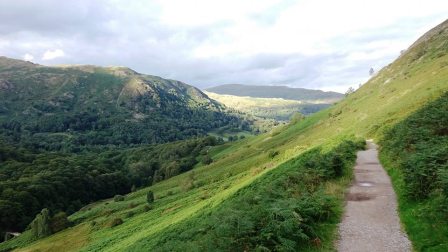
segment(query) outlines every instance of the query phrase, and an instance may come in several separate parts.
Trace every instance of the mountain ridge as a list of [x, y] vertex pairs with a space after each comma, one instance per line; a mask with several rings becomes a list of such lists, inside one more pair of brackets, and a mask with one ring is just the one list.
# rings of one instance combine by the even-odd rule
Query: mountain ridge
[[[54, 133], [63, 133], [71, 135], [72, 148], [80, 143], [91, 145], [157, 143], [183, 139], [187, 136], [205, 135], [208, 131], [228, 125], [249, 130], [249, 123], [235, 115], [229, 114], [224, 106], [210, 98], [197, 88], [179, 81], [166, 79], [156, 76], [141, 74], [127, 67], [101, 67], [89, 65], [62, 66], [50, 67], [0, 56], [0, 128], [4, 129], [4, 137], [14, 142], [25, 132], [29, 132], [32, 137], [39, 133], [44, 133], [49, 136]], [[52, 148], [51, 144], [57, 144], [49, 137], [45, 148]], [[13, 128], [21, 128], [20, 132], [14, 131]], [[101, 137], [98, 132], [105, 133]], [[139, 131], [140, 135], [132, 134]]]

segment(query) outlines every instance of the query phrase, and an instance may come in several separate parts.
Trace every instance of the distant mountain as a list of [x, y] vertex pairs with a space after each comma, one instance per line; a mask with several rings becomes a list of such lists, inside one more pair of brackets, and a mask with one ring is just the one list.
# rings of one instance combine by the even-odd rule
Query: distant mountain
[[257, 85], [257, 86], [237, 84], [226, 84], [205, 89], [207, 91], [219, 94], [242, 96], [256, 97], [261, 98], [281, 98], [290, 100], [311, 101], [320, 100], [325, 101], [328, 103], [332, 103], [339, 100], [343, 98], [343, 94], [335, 92], [326, 92], [319, 90], [315, 90], [300, 88], [292, 88], [285, 86], [265, 86]]
[[289, 100], [281, 98], [263, 98], [243, 96], [227, 95], [213, 93], [205, 91], [206, 94], [211, 98], [221, 103], [230, 108], [261, 118], [272, 119], [279, 121], [288, 121], [296, 111], [304, 115], [309, 115], [330, 106], [330, 103], [318, 103], [306, 102], [295, 100]]
[[0, 57], [0, 136], [13, 143], [21, 143], [37, 149], [57, 150], [75, 148], [82, 146], [121, 145], [148, 143], [158, 143], [182, 139], [193, 136], [204, 135], [211, 130], [230, 125], [243, 129], [248, 128], [247, 124], [237, 117], [225, 113], [225, 108], [196, 88], [176, 80], [169, 80], [154, 76], [141, 74], [125, 67], [67, 66], [49, 67], [4, 57]]

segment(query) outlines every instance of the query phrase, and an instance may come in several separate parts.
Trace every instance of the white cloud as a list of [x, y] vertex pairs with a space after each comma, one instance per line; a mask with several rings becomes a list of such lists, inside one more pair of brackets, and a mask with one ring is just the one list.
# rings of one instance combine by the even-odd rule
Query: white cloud
[[32, 54], [26, 53], [23, 57], [24, 60], [27, 61], [31, 61], [35, 58], [34, 57]]
[[59, 49], [56, 49], [52, 50], [48, 50], [43, 54], [42, 59], [43, 60], [51, 60], [65, 56], [65, 54], [63, 50]]

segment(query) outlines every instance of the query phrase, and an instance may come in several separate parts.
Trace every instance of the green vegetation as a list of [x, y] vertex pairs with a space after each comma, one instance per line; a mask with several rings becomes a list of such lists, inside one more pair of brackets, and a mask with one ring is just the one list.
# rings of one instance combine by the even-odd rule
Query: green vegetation
[[418, 251], [448, 251], [448, 245], [448, 114], [448, 92], [439, 99], [425, 106], [414, 114], [387, 131], [381, 143], [383, 147], [381, 151], [382, 159], [393, 179], [396, 190], [399, 196], [400, 211], [402, 220], [409, 235]]
[[32, 234], [35, 239], [39, 239], [47, 236], [51, 234], [50, 223], [50, 218], [48, 209], [43, 209], [36, 217], [30, 225]]
[[364, 141], [356, 142], [346, 141], [324, 153], [318, 148], [313, 149], [301, 155], [286, 162], [240, 191], [214, 209], [197, 216], [164, 231], [151, 240], [143, 239], [126, 249], [133, 251], [179, 251], [181, 247], [188, 250], [215, 251], [247, 250], [280, 251], [301, 251], [311, 248], [328, 249], [332, 247], [331, 240], [342, 209], [341, 200], [342, 196], [340, 192], [328, 192], [327, 188], [328, 184], [343, 182], [344, 186], [350, 179], [352, 166], [356, 157], [355, 151], [364, 147]]
[[115, 194], [114, 199], [115, 202], [124, 201], [125, 197], [121, 195], [116, 195]]
[[178, 81], [163, 79], [159, 77], [139, 74], [127, 68], [103, 68], [90, 66], [46, 67], [8, 58], [0, 57], [0, 137], [9, 143], [35, 151], [44, 151], [81, 152], [86, 149], [123, 147], [142, 144], [161, 143], [206, 135], [210, 131], [224, 127], [251, 132], [256, 130], [252, 121], [243, 120], [240, 115], [230, 113], [222, 106], [209, 98], [198, 89]]
[[206, 91], [218, 94], [237, 96], [255, 97], [262, 98], [280, 98], [288, 100], [311, 101], [326, 101], [326, 103], [332, 103], [337, 101], [343, 98], [343, 94], [335, 92], [326, 92], [319, 90], [315, 90], [300, 88], [292, 88], [285, 86], [257, 86], [251, 85], [231, 84], [227, 84], [209, 88], [207, 88]]
[[272, 119], [280, 121], [286, 121], [290, 119], [293, 114], [299, 112], [305, 115], [308, 115], [319, 111], [330, 106], [331, 101], [313, 100], [306, 101], [288, 100], [281, 98], [260, 98], [244, 96], [225, 95], [208, 92], [205, 92], [209, 97], [225, 105], [226, 106], [241, 112], [266, 119]]
[[133, 186], [140, 187], [147, 186], [169, 178], [192, 169], [196, 164], [202, 160], [204, 151], [218, 143], [214, 137], [207, 137], [171, 143], [118, 150], [107, 151], [99, 153], [72, 154], [50, 153], [46, 152], [38, 154], [30, 153], [24, 150], [17, 150], [5, 144], [0, 146], [0, 183], [1, 199], [0, 212], [0, 231], [15, 230], [23, 230], [43, 208], [47, 208], [53, 212], [66, 211], [70, 214], [87, 204], [97, 200], [107, 198], [115, 195], [114, 202], [121, 202], [125, 200], [124, 196], [115, 194], [129, 193]]
[[154, 201], [154, 193], [152, 191], [148, 191], [147, 194], [147, 200], [148, 204], [152, 204]]

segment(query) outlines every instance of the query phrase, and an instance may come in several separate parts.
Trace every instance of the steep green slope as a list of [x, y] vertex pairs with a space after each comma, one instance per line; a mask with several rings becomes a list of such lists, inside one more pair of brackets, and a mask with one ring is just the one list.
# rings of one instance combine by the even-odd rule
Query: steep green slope
[[[420, 40], [390, 65], [386, 67], [356, 92], [329, 109], [317, 113], [303, 120], [265, 134], [211, 149], [210, 154], [214, 162], [208, 165], [200, 165], [193, 170], [126, 196], [126, 200], [122, 202], [103, 201], [92, 204], [69, 217], [78, 225], [29, 245], [25, 235], [0, 245], [0, 249], [7, 249], [11, 247], [22, 247], [17, 251], [79, 251], [122, 251], [131, 250], [134, 245], [149, 244], [144, 248], [150, 248], [154, 241], [163, 241], [163, 237], [170, 237], [172, 245], [187, 239], [195, 242], [196, 237], [203, 237], [204, 230], [199, 230], [194, 235], [176, 236], [175, 230], [189, 230], [190, 224], [202, 216], [205, 221], [217, 225], [221, 218], [211, 221], [217, 212], [221, 216], [234, 216], [230, 206], [250, 195], [264, 195], [264, 188], [270, 188], [272, 179], [285, 172], [286, 180], [296, 178], [294, 174], [288, 175], [289, 164], [294, 164], [294, 160], [302, 160], [306, 152], [319, 146], [324, 154], [329, 153], [345, 139], [364, 138], [381, 139], [385, 131], [406, 118], [426, 104], [440, 98], [448, 89], [448, 48], [447, 44], [448, 22], [445, 22], [424, 39]], [[335, 223], [339, 217], [337, 208], [328, 219], [323, 218], [314, 235], [307, 234], [309, 239], [297, 240], [293, 238], [301, 246], [311, 250], [328, 250], [335, 233]], [[317, 179], [315, 186], [323, 188], [322, 197], [330, 197], [336, 206], [342, 204], [344, 187], [348, 180], [330, 180], [323, 183]], [[152, 190], [156, 196], [152, 211], [144, 212], [147, 190]], [[261, 233], [259, 229], [254, 229], [250, 236], [258, 240], [271, 233]], [[110, 228], [109, 223], [115, 218], [123, 218], [124, 224]], [[236, 214], [236, 227], [248, 220], [244, 215]], [[277, 195], [286, 203], [290, 200], [291, 194], [286, 193]], [[223, 242], [232, 237], [215, 235], [215, 242]], [[293, 209], [285, 205], [286, 216], [301, 219], [294, 214], [287, 213]], [[71, 246], [67, 241], [78, 241], [76, 246]], [[312, 179], [305, 184], [314, 185]], [[293, 196], [305, 200], [300, 194]], [[275, 244], [266, 249], [276, 249]], [[186, 250], [183, 246], [174, 250]], [[290, 166], [302, 171], [300, 167]], [[299, 187], [298, 192], [304, 191]]]
[[243, 96], [263, 98], [281, 98], [289, 100], [310, 101], [321, 101], [321, 103], [332, 103], [339, 100], [343, 98], [343, 94], [335, 92], [326, 92], [319, 90], [315, 90], [300, 88], [292, 88], [285, 86], [262, 86], [258, 85], [254, 86], [250, 85], [232, 84], [227, 84], [209, 88], [207, 88], [206, 91], [215, 93], [219, 94], [239, 96]]
[[414, 114], [391, 128], [386, 133], [382, 141], [381, 157], [394, 182], [399, 198], [401, 217], [409, 236], [414, 243], [414, 247], [419, 251], [448, 251], [448, 91], [445, 95], [423, 107]]
[[132, 251], [179, 251], [181, 247], [193, 252], [198, 249], [202, 251], [242, 251], [247, 250], [302, 251], [308, 249], [322, 248], [331, 249], [332, 228], [338, 223], [338, 217], [342, 209], [340, 202], [341, 193], [330, 193], [331, 187], [336, 188], [348, 183], [352, 174], [351, 169], [356, 158], [355, 151], [364, 147], [364, 141], [355, 142], [345, 141], [325, 152], [317, 148], [311, 150], [282, 164], [277, 168], [244, 188], [214, 209], [202, 213], [177, 226], [171, 227], [150, 239], [141, 239], [125, 250]]
[[227, 114], [222, 106], [197, 89], [181, 82], [137, 73], [130, 69], [122, 67], [69, 66], [47, 67], [17, 60], [0, 57], [0, 122], [1, 136], [8, 142], [21, 145], [30, 149], [74, 152], [78, 152], [85, 146], [129, 145], [147, 143], [159, 143], [203, 135], [214, 129], [225, 126], [246, 130], [250, 130], [249, 123], [234, 115]]
[[281, 98], [262, 98], [227, 95], [218, 94], [210, 92], [205, 92], [209, 97], [221, 103], [230, 108], [259, 117], [274, 119], [280, 121], [286, 121], [290, 119], [292, 115], [298, 112], [304, 115], [308, 115], [319, 111], [330, 106], [328, 103], [319, 103], [318, 101], [312, 102], [306, 102], [294, 100], [289, 100]]

